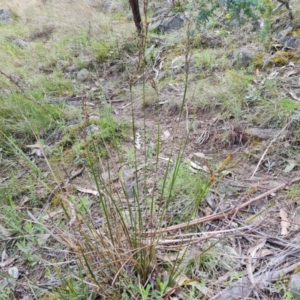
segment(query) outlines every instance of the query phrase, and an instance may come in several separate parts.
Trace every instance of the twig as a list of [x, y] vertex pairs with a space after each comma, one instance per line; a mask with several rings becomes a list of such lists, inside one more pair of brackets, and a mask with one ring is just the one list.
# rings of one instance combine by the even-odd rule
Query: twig
[[261, 163], [271, 146], [277, 139], [285, 130], [290, 124], [291, 124], [292, 120], [286, 124], [283, 128], [271, 141], [264, 152], [257, 165], [250, 179], [251, 180], [252, 180], [259, 167]]
[[154, 231], [148, 231], [144, 234], [151, 235], [160, 234], [162, 233], [179, 230], [185, 228], [200, 224], [214, 220], [220, 219], [228, 216], [234, 214], [240, 210], [256, 202], [261, 199], [270, 195], [288, 186], [296, 183], [300, 181], [300, 177], [298, 177], [287, 183], [285, 183], [278, 186], [258, 196], [253, 198], [237, 207], [235, 206], [216, 214], [203, 217], [189, 222], [183, 223]]
[[188, 107], [186, 103], [185, 102], [186, 110], [186, 126], [187, 136], [189, 133], [189, 123], [188, 118], [189, 116], [188, 111]]
[[283, 6], [284, 4], [289, 12], [289, 16], [291, 20], [294, 20], [294, 15], [291, 8], [289, 4], [290, 0], [278, 0], [276, 1], [280, 2]]

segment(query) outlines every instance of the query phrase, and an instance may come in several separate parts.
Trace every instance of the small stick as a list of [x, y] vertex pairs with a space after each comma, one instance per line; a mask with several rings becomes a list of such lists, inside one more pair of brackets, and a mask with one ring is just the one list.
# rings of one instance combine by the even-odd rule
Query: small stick
[[216, 214], [207, 216], [188, 222], [183, 223], [154, 231], [149, 231], [145, 232], [145, 234], [150, 235], [159, 234], [167, 232], [174, 231], [200, 224], [214, 220], [220, 219], [228, 216], [234, 214], [240, 210], [256, 202], [261, 199], [270, 195], [284, 188], [289, 185], [296, 183], [300, 181], [300, 177], [297, 177], [288, 183], [284, 183], [258, 196], [253, 198], [237, 207], [232, 207], [221, 212]]
[[251, 180], [252, 180], [259, 167], [261, 163], [271, 146], [277, 139], [285, 130], [291, 123], [293, 121], [291, 121], [287, 123], [283, 128], [271, 141], [264, 152], [257, 165], [250, 179]]

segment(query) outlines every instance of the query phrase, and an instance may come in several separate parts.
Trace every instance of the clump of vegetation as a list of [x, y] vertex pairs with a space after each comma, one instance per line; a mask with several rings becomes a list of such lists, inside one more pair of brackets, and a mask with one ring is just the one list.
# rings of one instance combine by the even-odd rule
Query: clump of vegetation
[[227, 0], [223, 1], [217, 0], [208, 2], [200, 2], [198, 10], [197, 20], [198, 26], [202, 26], [202, 24], [208, 22], [209, 18], [212, 16], [216, 9], [222, 7], [225, 11], [225, 15], [227, 19], [232, 19], [236, 20], [240, 23], [245, 22], [246, 18], [251, 18], [249, 19], [255, 20], [262, 16], [267, 16], [271, 14], [273, 7], [271, 0], [265, 0], [261, 1], [257, 0], [241, 0], [237, 1], [233, 0]]

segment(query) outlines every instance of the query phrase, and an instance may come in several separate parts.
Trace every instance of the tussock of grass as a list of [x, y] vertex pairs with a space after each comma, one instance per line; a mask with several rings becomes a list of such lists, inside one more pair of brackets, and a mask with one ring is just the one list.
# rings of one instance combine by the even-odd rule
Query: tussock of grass
[[62, 111], [58, 108], [41, 101], [34, 98], [25, 97], [17, 93], [12, 93], [9, 95], [3, 96], [0, 98], [2, 101], [2, 107], [0, 112], [1, 128], [1, 133], [4, 140], [4, 135], [9, 135], [11, 134], [22, 140], [21, 145], [28, 142], [33, 139], [34, 134], [48, 129], [54, 125], [54, 120], [62, 117]]
[[246, 105], [244, 95], [248, 93], [249, 85], [253, 79], [253, 75], [248, 75], [245, 71], [227, 70], [223, 76], [219, 76], [219, 72], [212, 78], [208, 78], [201, 80], [197, 83], [195, 95], [195, 101], [199, 104], [200, 108], [211, 108], [218, 107], [224, 111], [224, 115], [228, 117], [233, 116], [238, 119], [241, 116], [242, 110]]

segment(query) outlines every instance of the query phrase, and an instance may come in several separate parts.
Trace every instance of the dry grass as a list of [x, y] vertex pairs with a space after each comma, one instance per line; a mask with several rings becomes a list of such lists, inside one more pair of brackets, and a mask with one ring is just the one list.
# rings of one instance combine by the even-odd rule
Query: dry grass
[[[90, 27], [98, 34], [105, 34], [110, 31], [114, 31], [117, 33], [121, 31], [123, 36], [130, 34], [130, 26], [134, 31], [134, 25], [126, 24], [126, 28], [118, 22], [114, 24], [106, 13], [105, 9], [110, 9], [111, 4], [106, 5], [105, 1], [88, 0], [70, 1], [65, 1], [55, 0], [51, 1], [43, 0], [31, 0], [27, 1], [17, 0], [4, 0], [2, 3], [2, 7], [9, 7], [21, 20], [25, 24], [31, 28], [38, 29], [46, 27], [55, 27], [56, 35], [74, 34], [75, 31], [86, 29]], [[119, 5], [122, 5], [122, 1], [117, 1]], [[124, 11], [126, 14], [126, 8], [124, 7]]]

